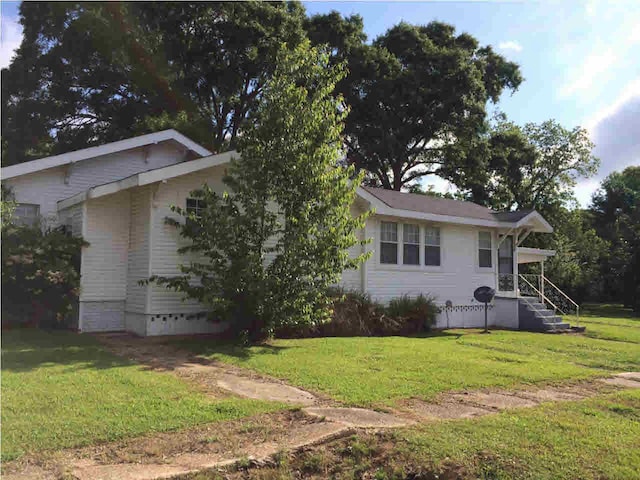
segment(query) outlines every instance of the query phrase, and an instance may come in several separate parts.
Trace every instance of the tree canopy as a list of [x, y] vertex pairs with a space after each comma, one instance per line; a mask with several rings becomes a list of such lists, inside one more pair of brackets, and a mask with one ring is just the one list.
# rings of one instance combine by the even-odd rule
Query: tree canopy
[[266, 79], [274, 69], [276, 53], [283, 43], [295, 47], [304, 37], [304, 10], [299, 3], [271, 2], [106, 2], [52, 3], [22, 2], [19, 16], [24, 30], [24, 38], [10, 67], [2, 70], [2, 95], [3, 99], [2, 134], [7, 147], [3, 152], [3, 164], [7, 165], [128, 137], [132, 134], [176, 126], [195, 140], [218, 152], [234, 145], [241, 125], [253, 109]]
[[349, 64], [351, 73], [343, 87], [346, 100], [352, 109], [346, 123], [346, 139], [350, 161], [370, 173], [370, 181], [389, 189], [399, 190], [426, 175], [433, 174], [439, 175], [443, 166], [450, 170], [460, 167], [446, 152], [450, 144], [476, 136], [484, 124], [487, 102], [497, 102], [504, 90], [516, 90], [522, 80], [518, 66], [495, 53], [490, 46], [480, 46], [477, 40], [467, 33], [457, 34], [453, 26], [433, 21], [424, 27], [401, 23], [374, 40], [371, 45], [363, 45], [352, 52]]

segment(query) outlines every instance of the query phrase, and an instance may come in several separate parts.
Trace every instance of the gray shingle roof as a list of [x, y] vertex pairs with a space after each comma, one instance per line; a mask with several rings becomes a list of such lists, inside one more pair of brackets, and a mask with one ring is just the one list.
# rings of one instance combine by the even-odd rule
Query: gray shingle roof
[[468, 218], [514, 223], [518, 221], [527, 215], [533, 210], [526, 210], [511, 212], [495, 212], [484, 206], [471, 202], [435, 197], [430, 195], [414, 194], [372, 187], [362, 187], [369, 193], [387, 205], [392, 208], [417, 212]]

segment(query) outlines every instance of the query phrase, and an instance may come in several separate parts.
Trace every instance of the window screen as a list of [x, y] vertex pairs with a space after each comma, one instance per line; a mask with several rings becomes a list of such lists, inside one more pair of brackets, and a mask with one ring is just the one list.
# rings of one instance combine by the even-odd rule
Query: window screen
[[398, 234], [397, 223], [393, 222], [381, 222], [381, 233], [380, 256], [380, 262], [387, 264], [397, 264]]
[[441, 254], [440, 233], [440, 229], [436, 227], [426, 227], [425, 232], [425, 265], [430, 266], [441, 266]]
[[420, 261], [419, 255], [420, 241], [420, 229], [418, 225], [410, 224], [403, 224], [403, 263], [406, 265], [419, 265]]

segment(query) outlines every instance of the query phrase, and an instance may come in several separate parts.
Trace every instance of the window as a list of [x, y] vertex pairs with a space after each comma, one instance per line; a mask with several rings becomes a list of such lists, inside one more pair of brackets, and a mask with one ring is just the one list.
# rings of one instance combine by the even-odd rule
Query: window
[[33, 204], [29, 204], [17, 203], [14, 213], [14, 223], [18, 225], [27, 226], [33, 227], [38, 225], [40, 212], [39, 205]]
[[380, 258], [380, 262], [386, 264], [397, 264], [398, 239], [397, 230], [397, 223], [391, 222], [381, 222], [381, 239]]
[[440, 266], [441, 264], [440, 230], [438, 227], [426, 227], [425, 232], [425, 265], [430, 266]]
[[478, 253], [479, 267], [486, 268], [492, 268], [492, 237], [490, 232], [482, 231], [479, 234]]
[[418, 225], [410, 224], [403, 224], [403, 263], [406, 265], [419, 265], [420, 263], [419, 253], [420, 247], [420, 229]]
[[205, 203], [203, 199], [187, 198], [186, 203], [186, 211], [188, 214], [193, 213], [198, 217], [200, 217], [202, 212], [205, 208]]

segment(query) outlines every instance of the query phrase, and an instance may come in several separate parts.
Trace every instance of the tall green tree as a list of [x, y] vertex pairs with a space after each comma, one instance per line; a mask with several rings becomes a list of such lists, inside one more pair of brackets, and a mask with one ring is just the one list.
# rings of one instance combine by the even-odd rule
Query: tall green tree
[[297, 2], [86, 2], [68, 3], [22, 2], [20, 9], [20, 19], [25, 36], [10, 67], [2, 70], [2, 132], [8, 148], [2, 159], [4, 165], [120, 139], [155, 129], [175, 127], [214, 150], [221, 150], [233, 145], [246, 118], [256, 106], [263, 85], [273, 70], [276, 54], [282, 42], [295, 47], [304, 37], [304, 8]]
[[[183, 277], [151, 279], [197, 300], [209, 307], [211, 316], [229, 321], [232, 328], [254, 340], [262, 339], [279, 326], [318, 321], [328, 317], [330, 301], [327, 295], [328, 286], [337, 283], [344, 269], [356, 268], [364, 257], [350, 258], [348, 249], [359, 243], [356, 233], [363, 225], [366, 214], [354, 217], [351, 211], [359, 178], [352, 182], [353, 167], [346, 168], [338, 165], [342, 154], [342, 127], [347, 111], [341, 98], [333, 96], [336, 82], [342, 78], [344, 70], [340, 65], [331, 66], [328, 53], [311, 47], [307, 41], [291, 51], [281, 50], [273, 77], [265, 84], [262, 102], [249, 116], [248, 125], [237, 145], [243, 159], [232, 162], [226, 182], [228, 193], [219, 195], [206, 186], [192, 194], [204, 202], [205, 208], [198, 217], [174, 206], [174, 211], [186, 218], [185, 222], [173, 222], [191, 243], [179, 252], [195, 254], [200, 259], [181, 266]], [[200, 281], [193, 285], [194, 276]]]
[[[349, 65], [350, 75], [342, 86], [345, 97], [352, 110], [345, 125], [349, 160], [359, 168], [370, 172], [370, 180], [388, 189], [399, 190], [426, 175], [433, 174], [440, 175], [443, 168], [451, 170], [459, 167], [447, 152], [450, 145], [459, 141], [477, 136], [484, 124], [487, 102], [497, 102], [504, 89], [515, 91], [522, 80], [518, 66], [495, 53], [490, 46], [480, 46], [475, 38], [467, 34], [456, 34], [453, 26], [434, 21], [423, 27], [401, 23], [374, 40], [371, 45], [351, 49]], [[473, 164], [464, 166], [477, 167]]]
[[480, 160], [482, 168], [478, 170], [466, 169], [447, 169], [446, 177], [462, 191], [469, 200], [486, 205], [496, 210], [535, 209], [552, 221], [561, 213], [561, 209], [570, 205], [574, 199], [573, 191], [578, 179], [591, 177], [596, 173], [600, 162], [592, 153], [593, 145], [585, 129], [578, 127], [566, 129], [553, 119], [539, 124], [529, 123], [521, 127], [502, 119], [488, 133], [473, 140], [470, 147], [458, 147], [454, 155], [459, 154], [463, 161], [468, 155]]
[[601, 268], [605, 298], [612, 300], [623, 302], [625, 306], [632, 307], [635, 312], [640, 312], [640, 167], [635, 166], [627, 168], [621, 172], [615, 172], [608, 176], [602, 183], [601, 189], [594, 194], [590, 209], [593, 216], [593, 224], [600, 237], [609, 241], [611, 246], [609, 254], [602, 263]]

